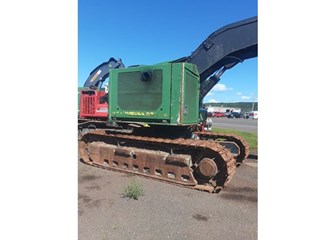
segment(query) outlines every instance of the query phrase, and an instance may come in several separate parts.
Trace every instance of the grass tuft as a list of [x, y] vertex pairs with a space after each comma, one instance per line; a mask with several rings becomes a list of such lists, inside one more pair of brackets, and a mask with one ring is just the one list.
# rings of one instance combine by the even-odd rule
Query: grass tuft
[[125, 188], [123, 194], [124, 197], [136, 200], [138, 200], [139, 197], [144, 195], [144, 190], [142, 184], [137, 182], [133, 179], [131, 180], [130, 180], [128, 184]]

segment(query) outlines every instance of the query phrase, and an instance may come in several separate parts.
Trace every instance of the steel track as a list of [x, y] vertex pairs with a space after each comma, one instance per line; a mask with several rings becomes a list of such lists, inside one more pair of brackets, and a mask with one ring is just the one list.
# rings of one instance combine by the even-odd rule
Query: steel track
[[[228, 145], [231, 144], [235, 145], [235, 152], [233, 152], [234, 157], [236, 161], [236, 165], [238, 168], [249, 155], [250, 154], [249, 145], [243, 138], [235, 134], [222, 133], [214, 132], [203, 132], [197, 131], [193, 133], [196, 134], [202, 140], [213, 140], [219, 143], [229, 149]], [[82, 126], [86, 125], [86, 127], [90, 125], [95, 127], [97, 129], [107, 129], [106, 122], [101, 120], [83, 119], [79, 119], [78, 122], [78, 126], [82, 125]], [[230, 149], [231, 151], [232, 153], [232, 149]], [[108, 127], [111, 129], [113, 128]], [[117, 131], [116, 129], [115, 132]]]
[[239, 136], [235, 134], [231, 134], [214, 132], [196, 132], [194, 133], [200, 137], [200, 139], [207, 140], [213, 140], [217, 142], [218, 142], [224, 146], [226, 142], [227, 143], [232, 143], [236, 144], [238, 149], [238, 153], [234, 155], [236, 161], [236, 165], [238, 168], [249, 155], [250, 154], [249, 145], [244, 139]]
[[79, 156], [81, 161], [90, 165], [114, 171], [137, 175], [162, 181], [189, 188], [205, 191], [212, 193], [221, 191], [225, 185], [231, 180], [236, 168], [236, 161], [230, 151], [215, 141], [211, 141], [188, 139], [173, 139], [159, 138], [136, 136], [128, 134], [119, 134], [111, 133], [106, 130], [98, 129], [83, 135], [79, 141]]

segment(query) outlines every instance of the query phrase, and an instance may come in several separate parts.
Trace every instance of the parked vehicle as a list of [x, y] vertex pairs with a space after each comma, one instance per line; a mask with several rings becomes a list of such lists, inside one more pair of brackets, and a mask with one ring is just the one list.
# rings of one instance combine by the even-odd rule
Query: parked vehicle
[[241, 114], [238, 112], [231, 112], [225, 116], [229, 117], [227, 118], [240, 118]]
[[211, 115], [214, 117], [225, 117], [225, 114], [221, 112], [215, 112]]
[[258, 111], [252, 111], [248, 113], [248, 118], [253, 119], [258, 119]]

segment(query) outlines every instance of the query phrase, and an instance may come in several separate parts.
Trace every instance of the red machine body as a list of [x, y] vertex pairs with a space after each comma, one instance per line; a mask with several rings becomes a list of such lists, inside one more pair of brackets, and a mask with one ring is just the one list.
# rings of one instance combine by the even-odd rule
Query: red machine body
[[106, 102], [100, 103], [100, 98], [107, 94], [103, 91], [93, 90], [81, 90], [80, 93], [80, 110], [79, 117], [82, 118], [88, 118], [107, 119], [108, 117], [108, 103]]

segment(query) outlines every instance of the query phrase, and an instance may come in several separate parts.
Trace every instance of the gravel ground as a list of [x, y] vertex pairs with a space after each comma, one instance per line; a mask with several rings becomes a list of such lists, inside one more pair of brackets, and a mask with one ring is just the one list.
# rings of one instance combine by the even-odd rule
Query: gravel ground
[[[212, 194], [184, 188], [169, 184], [141, 177], [133, 176], [92, 167], [79, 162], [78, 197], [78, 235], [80, 240], [134, 239], [215, 239], [248, 240], [257, 239], [257, 160], [247, 160], [245, 164], [238, 168], [232, 180], [220, 194]], [[123, 190], [132, 178], [143, 185], [145, 195], [136, 200], [129, 199], [122, 197]]]

